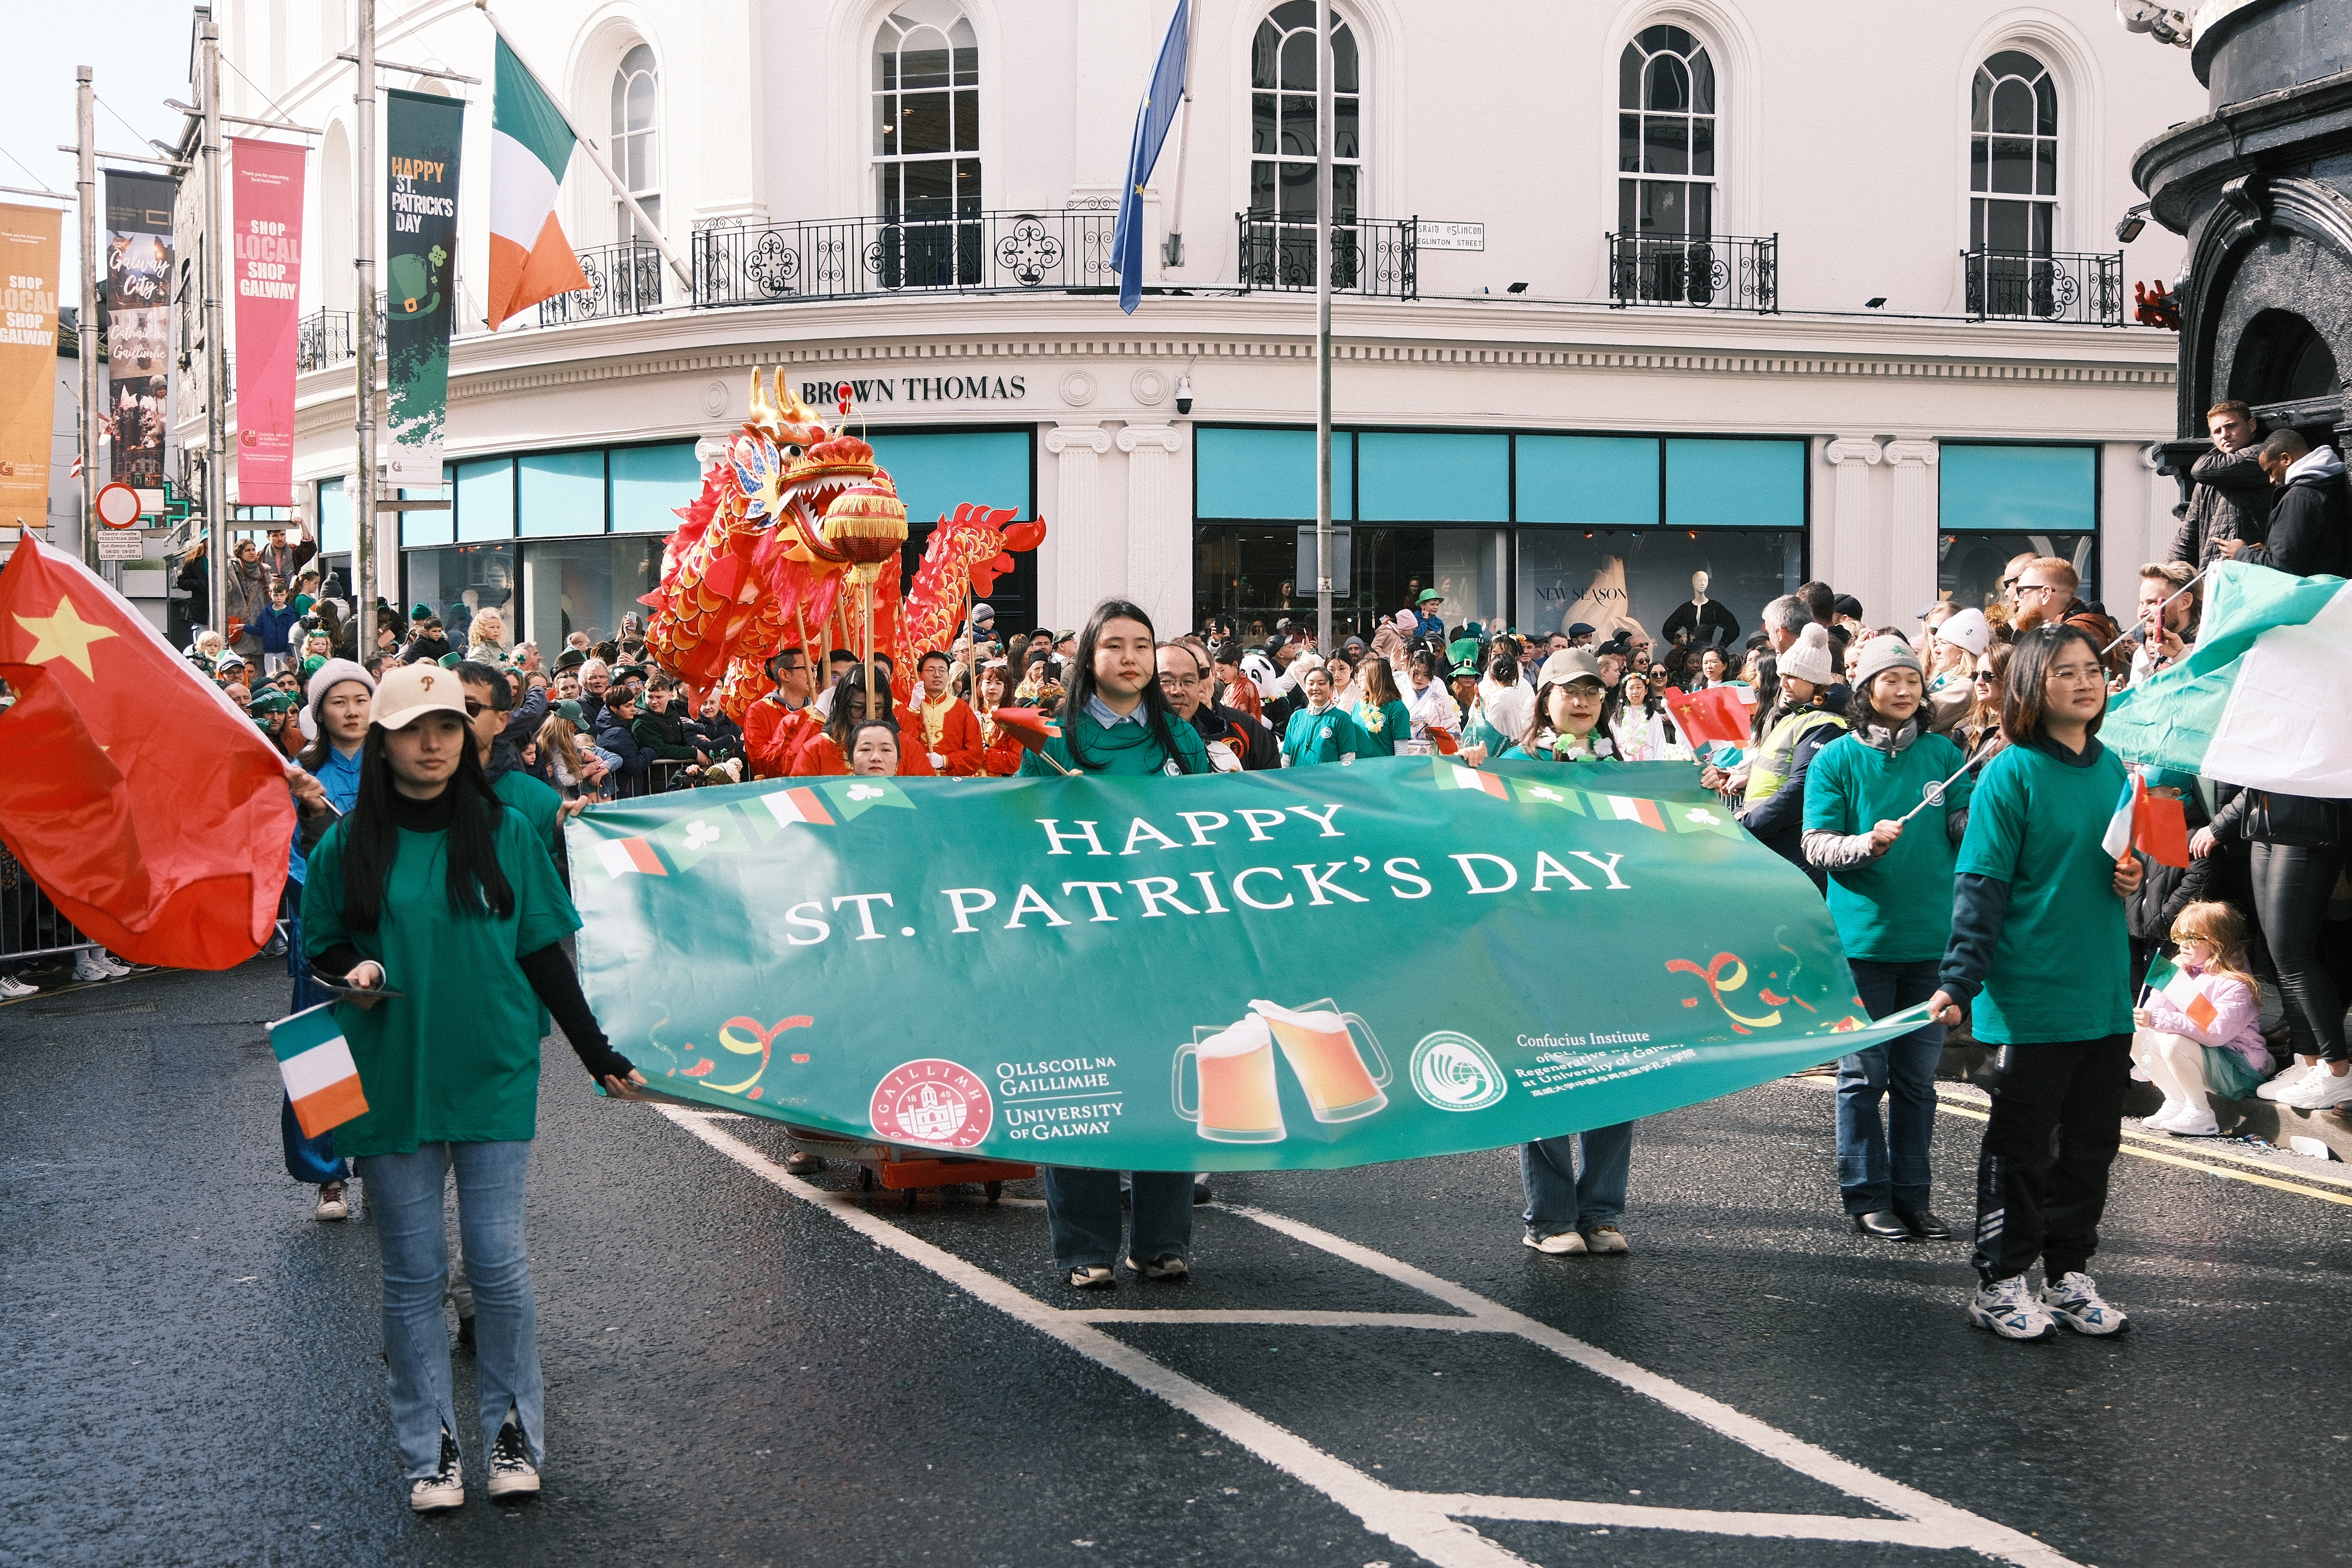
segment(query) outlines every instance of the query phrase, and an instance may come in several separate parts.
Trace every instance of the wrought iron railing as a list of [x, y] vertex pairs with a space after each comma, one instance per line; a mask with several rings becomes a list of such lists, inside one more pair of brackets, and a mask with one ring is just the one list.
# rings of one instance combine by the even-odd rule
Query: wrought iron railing
[[[356, 312], [346, 310], [320, 310], [298, 321], [297, 369], [307, 373], [356, 359]], [[383, 342], [385, 327], [384, 298], [378, 293], [376, 312], [379, 345]]]
[[1769, 313], [1779, 311], [1777, 236], [1670, 238], [1609, 233], [1610, 284], [1612, 309], [1633, 305], [1705, 307]]
[[[1334, 223], [1331, 231], [1331, 286], [1334, 290], [1370, 296], [1402, 299], [1417, 299], [1417, 218], [1392, 220], [1357, 217]], [[1315, 226], [1281, 220], [1268, 212], [1237, 213], [1241, 289], [1312, 290], [1315, 287]]]
[[660, 310], [664, 301], [666, 264], [658, 248], [647, 242], [633, 241], [586, 248], [576, 253], [588, 287], [551, 298], [538, 305], [538, 325], [548, 326], [589, 320], [647, 313]]
[[1978, 250], [1962, 252], [1967, 312], [1976, 319], [2017, 319], [2108, 326], [2124, 325], [2126, 297], [2122, 252], [2034, 254]]
[[1016, 213], [991, 212], [933, 219], [872, 217], [759, 226], [726, 225], [698, 229], [693, 236], [694, 302], [698, 306], [750, 305], [805, 299], [837, 299], [910, 291], [1102, 290], [1118, 287], [1111, 246], [1117, 213], [1097, 208]]

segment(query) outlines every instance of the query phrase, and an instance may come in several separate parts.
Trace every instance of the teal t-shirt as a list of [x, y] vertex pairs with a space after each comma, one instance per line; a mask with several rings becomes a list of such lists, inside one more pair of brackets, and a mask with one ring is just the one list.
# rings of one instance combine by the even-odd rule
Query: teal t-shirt
[[[1072, 771], [1118, 776], [1167, 773], [1171, 760], [1150, 723], [1121, 722], [1107, 730], [1082, 710], [1074, 714], [1066, 710], [1059, 722], [1064, 733], [1045, 742], [1047, 752]], [[1171, 718], [1169, 724], [1182, 765], [1176, 771], [1190, 774], [1206, 774], [1213, 771], [1202, 739], [1192, 724]], [[1061, 772], [1024, 749], [1020, 773], [1024, 776], [1059, 777]], [[1072, 762], [1068, 740], [1074, 733], [1088, 765], [1083, 770]]]
[[[1950, 893], [1957, 856], [1947, 827], [1947, 814], [1969, 805], [1974, 781], [1963, 775], [1948, 787], [1942, 805], [1921, 809], [1885, 856], [1854, 867], [1830, 870], [1827, 900], [1842, 944], [1849, 956], [1888, 964], [1940, 960], [1950, 942], [1952, 905]], [[1842, 735], [1819, 752], [1808, 768], [1802, 828], [1847, 835], [1866, 833], [1879, 821], [1898, 819], [1922, 804], [1924, 789], [1958, 773], [1965, 758], [1957, 746], [1941, 734], [1922, 734], [1894, 759], [1854, 734]]]
[[1280, 747], [1286, 767], [1339, 764], [1346, 755], [1364, 755], [1368, 748], [1361, 730], [1346, 710], [1335, 706], [1316, 713], [1303, 709], [1291, 716]]
[[541, 1005], [518, 962], [578, 930], [581, 921], [560, 882], [538, 829], [518, 810], [501, 812], [495, 842], [498, 861], [515, 894], [514, 911], [502, 921], [487, 912], [461, 919], [451, 911], [446, 890], [446, 833], [401, 831], [377, 931], [352, 932], [342, 921], [341, 822], [330, 828], [311, 858], [300, 922], [307, 957], [345, 942], [384, 967], [387, 988], [404, 993], [366, 1010], [339, 1001], [334, 1016], [348, 1042], [370, 1110], [335, 1131], [336, 1152], [344, 1156], [412, 1152], [422, 1143], [523, 1141], [533, 1138], [540, 1069]]
[[562, 862], [561, 820], [563, 800], [561, 794], [542, 781], [518, 769], [509, 769], [492, 782], [492, 792], [506, 805], [520, 814], [531, 825], [553, 858]]
[[2126, 905], [2111, 886], [2116, 866], [2101, 843], [2128, 777], [2123, 763], [2092, 739], [2081, 764], [2061, 761], [2033, 745], [2010, 745], [1983, 768], [1971, 800], [1969, 823], [1954, 870], [2006, 881], [2011, 888], [2006, 920], [1973, 1015], [1974, 1033], [1995, 1045], [2086, 1040], [2132, 1032]]
[[1358, 727], [1361, 742], [1359, 756], [1394, 755], [1399, 744], [1411, 738], [1411, 724], [1408, 708], [1402, 700], [1393, 700], [1376, 706], [1362, 701], [1353, 705], [1349, 711]]

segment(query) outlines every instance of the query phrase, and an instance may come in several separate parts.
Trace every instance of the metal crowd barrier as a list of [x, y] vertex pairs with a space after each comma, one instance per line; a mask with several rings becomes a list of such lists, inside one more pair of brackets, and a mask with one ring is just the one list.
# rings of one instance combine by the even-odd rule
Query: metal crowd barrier
[[0, 961], [67, 953], [100, 946], [78, 931], [5, 848], [0, 848]]

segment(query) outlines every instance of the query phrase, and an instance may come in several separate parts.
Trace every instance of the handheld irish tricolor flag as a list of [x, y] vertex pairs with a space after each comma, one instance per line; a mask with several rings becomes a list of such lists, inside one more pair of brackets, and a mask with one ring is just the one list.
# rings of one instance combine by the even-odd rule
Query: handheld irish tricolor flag
[[269, 1025], [269, 1037], [288, 1096], [304, 1136], [312, 1138], [366, 1113], [369, 1109], [353, 1059], [331, 1003], [315, 1006]]
[[2162, 996], [2187, 1017], [2199, 1031], [2209, 1030], [2218, 1016], [2216, 1007], [2203, 994], [2193, 978], [2168, 959], [2158, 956], [2152, 963], [2146, 983], [2151, 993]]
[[555, 215], [556, 196], [576, 141], [565, 119], [502, 37], [496, 41], [488, 325], [493, 331], [520, 310], [556, 296], [586, 289], [588, 282]]
[[2135, 847], [2159, 864], [2185, 869], [2190, 863], [2183, 803], [2171, 795], [2150, 794], [2141, 774], [2132, 773], [2102, 841], [2102, 848], [2112, 858], [2118, 858]]
[[2222, 560], [2210, 569], [2208, 603], [2195, 647], [2185, 659], [2116, 698], [2099, 732], [2101, 741], [2128, 761], [2266, 790], [2326, 798], [2352, 797], [2352, 709], [2341, 700], [2345, 651], [2352, 646], [2352, 584], [2336, 576], [2296, 578], [2263, 566]]

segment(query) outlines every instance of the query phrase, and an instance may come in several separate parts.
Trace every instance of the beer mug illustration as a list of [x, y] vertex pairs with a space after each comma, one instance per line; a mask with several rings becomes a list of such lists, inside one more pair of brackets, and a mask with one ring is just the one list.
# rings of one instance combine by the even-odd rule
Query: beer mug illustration
[[[1374, 1114], [1389, 1103], [1382, 1089], [1391, 1079], [1391, 1068], [1374, 1035], [1360, 1016], [1340, 1012], [1328, 998], [1293, 1010], [1261, 1000], [1250, 1003], [1253, 1012], [1263, 1017], [1301, 1085], [1316, 1120], [1326, 1123], [1349, 1121]], [[1376, 1072], [1367, 1068], [1355, 1037], [1359, 1031], [1377, 1067]]]
[[[1223, 1029], [1196, 1027], [1194, 1042], [1179, 1047], [1174, 1057], [1171, 1092], [1177, 1115], [1196, 1123], [1202, 1139], [1232, 1142], [1269, 1142], [1282, 1141], [1286, 1134], [1280, 1110], [1272, 1038], [1266, 1022], [1254, 1014]], [[1184, 1095], [1184, 1066], [1188, 1058], [1195, 1061], [1199, 1092], [1197, 1105], [1187, 1106]]]

